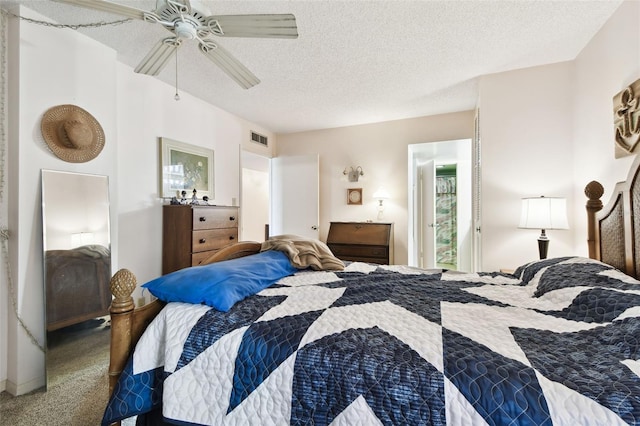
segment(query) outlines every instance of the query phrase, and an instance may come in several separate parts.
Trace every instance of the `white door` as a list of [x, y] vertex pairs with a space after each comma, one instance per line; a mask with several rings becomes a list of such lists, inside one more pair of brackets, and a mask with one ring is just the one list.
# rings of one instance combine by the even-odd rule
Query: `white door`
[[318, 227], [319, 219], [319, 159], [317, 154], [313, 155], [276, 157], [271, 160], [271, 206], [270, 235], [292, 234], [310, 238], [319, 239], [319, 233]]
[[419, 207], [420, 211], [419, 216], [421, 223], [420, 229], [422, 229], [420, 247], [422, 251], [420, 258], [423, 268], [436, 268], [435, 249], [435, 230], [436, 223], [435, 212], [435, 161], [428, 161], [418, 166], [420, 193], [420, 202]]

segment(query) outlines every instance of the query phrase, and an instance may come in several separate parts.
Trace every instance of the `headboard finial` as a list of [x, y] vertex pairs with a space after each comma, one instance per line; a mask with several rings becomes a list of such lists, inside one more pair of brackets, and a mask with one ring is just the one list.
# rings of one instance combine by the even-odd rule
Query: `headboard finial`
[[112, 278], [110, 284], [110, 288], [114, 298], [111, 305], [111, 312], [114, 313], [127, 311], [133, 309], [133, 300], [131, 296], [132, 293], [136, 287], [137, 283], [135, 275], [127, 269], [122, 269], [117, 271]]
[[584, 192], [591, 202], [591, 200], [599, 200], [603, 196], [604, 192], [604, 188], [599, 182], [595, 181], [590, 181], [586, 186]]

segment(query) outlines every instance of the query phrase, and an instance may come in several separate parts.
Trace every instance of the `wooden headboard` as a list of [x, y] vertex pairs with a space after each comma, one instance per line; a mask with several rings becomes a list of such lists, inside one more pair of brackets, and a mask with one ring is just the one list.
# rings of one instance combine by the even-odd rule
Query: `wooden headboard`
[[585, 188], [585, 193], [589, 199], [586, 205], [588, 217], [588, 237], [589, 257], [596, 259], [613, 266], [633, 277], [639, 278], [640, 274], [640, 180], [638, 176], [640, 169], [640, 154], [635, 159], [627, 177], [626, 181], [616, 184], [610, 200], [604, 208], [600, 199], [604, 192], [603, 186], [597, 181], [590, 182]]

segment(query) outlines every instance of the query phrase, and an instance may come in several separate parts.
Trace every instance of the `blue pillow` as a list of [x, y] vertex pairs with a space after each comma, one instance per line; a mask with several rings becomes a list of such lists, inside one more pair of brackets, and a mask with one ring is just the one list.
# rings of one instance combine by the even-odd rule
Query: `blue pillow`
[[235, 303], [266, 288], [280, 279], [294, 273], [298, 270], [290, 264], [289, 258], [283, 253], [278, 251], [266, 251], [257, 254], [231, 260], [200, 266], [185, 268], [160, 277], [146, 283], [142, 287], [146, 288], [156, 297], [165, 302], [183, 302], [197, 304], [205, 304], [226, 313]]

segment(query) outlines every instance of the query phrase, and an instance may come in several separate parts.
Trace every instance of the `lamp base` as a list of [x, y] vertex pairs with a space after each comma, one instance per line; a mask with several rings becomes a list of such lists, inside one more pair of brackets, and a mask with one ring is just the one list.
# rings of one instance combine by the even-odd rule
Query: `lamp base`
[[548, 249], [549, 243], [549, 241], [546, 235], [545, 230], [542, 230], [542, 232], [538, 240], [539, 255], [541, 260], [547, 258]]

